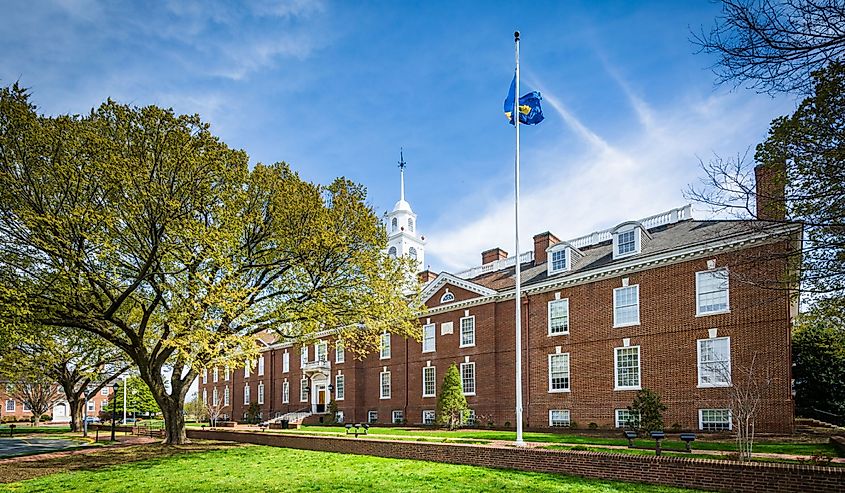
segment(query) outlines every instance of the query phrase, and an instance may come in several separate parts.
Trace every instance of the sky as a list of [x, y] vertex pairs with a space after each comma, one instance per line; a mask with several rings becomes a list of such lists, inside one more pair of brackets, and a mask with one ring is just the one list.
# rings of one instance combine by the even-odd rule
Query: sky
[[[229, 146], [246, 150], [252, 163], [286, 161], [307, 180], [326, 183], [341, 175], [367, 186], [369, 202], [379, 215], [391, 209], [399, 196], [398, 159], [402, 147], [406, 163], [406, 198], [418, 215], [417, 228], [427, 239], [426, 265], [435, 271], [457, 271], [480, 264], [480, 252], [496, 246], [514, 254], [513, 213], [514, 131], [503, 115], [503, 103], [514, 72], [513, 30], [521, 31], [521, 93], [539, 89], [546, 119], [540, 125], [521, 128], [521, 252], [532, 249], [532, 235], [549, 230], [563, 241], [684, 205], [684, 191], [703, 176], [699, 161], [742, 154], [764, 139], [772, 118], [793, 111], [795, 100], [760, 95], [741, 87], [716, 86], [710, 68], [715, 60], [690, 42], [691, 32], [713, 25], [720, 6], [707, 0], [661, 1], [449, 2], [258, 0], [250, 2], [185, 0], [139, 2], [78, 0], [0, 1], [0, 85], [19, 82], [30, 89], [34, 102], [44, 114], [84, 113], [109, 98], [125, 103], [171, 107], [179, 113], [198, 113]], [[708, 212], [696, 209], [696, 218], [705, 218]]]

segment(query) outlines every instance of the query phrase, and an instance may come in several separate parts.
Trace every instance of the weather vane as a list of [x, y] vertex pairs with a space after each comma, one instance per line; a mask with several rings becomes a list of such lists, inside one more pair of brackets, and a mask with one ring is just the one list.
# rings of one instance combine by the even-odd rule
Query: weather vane
[[406, 163], [404, 162], [403, 153], [403, 149], [404, 148], [400, 147], [400, 160], [398, 163], [400, 170], [404, 170], [405, 166], [406, 168]]

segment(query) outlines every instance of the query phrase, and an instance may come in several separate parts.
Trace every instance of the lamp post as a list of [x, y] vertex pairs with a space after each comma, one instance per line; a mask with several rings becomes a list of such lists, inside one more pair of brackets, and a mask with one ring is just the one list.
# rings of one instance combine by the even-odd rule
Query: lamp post
[[112, 421], [111, 432], [111, 442], [116, 440], [115, 436], [116, 416], [117, 392], [119, 386], [117, 382], [115, 382], [112, 387], [113, 387], [113, 395], [112, 393], [113, 403]]

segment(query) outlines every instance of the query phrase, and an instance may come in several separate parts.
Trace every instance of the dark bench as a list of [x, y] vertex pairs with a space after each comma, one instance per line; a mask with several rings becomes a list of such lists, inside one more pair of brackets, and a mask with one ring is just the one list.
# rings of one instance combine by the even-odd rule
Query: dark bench
[[[349, 435], [353, 434], [357, 438], [359, 434], [368, 435], [369, 424], [346, 424], [345, 426], [346, 430], [346, 434]], [[363, 431], [360, 430], [363, 429]]]
[[686, 452], [691, 452], [691, 442], [695, 441], [696, 437], [697, 436], [693, 433], [682, 433], [680, 434], [680, 438], [684, 443], [685, 441], [686, 448]]

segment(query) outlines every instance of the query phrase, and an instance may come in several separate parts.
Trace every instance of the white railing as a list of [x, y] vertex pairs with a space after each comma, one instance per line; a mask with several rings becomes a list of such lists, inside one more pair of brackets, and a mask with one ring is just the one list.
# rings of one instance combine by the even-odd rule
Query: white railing
[[301, 368], [305, 371], [330, 371], [331, 365], [328, 359], [321, 359], [319, 360], [306, 362]]
[[[672, 224], [682, 220], [692, 219], [692, 205], [687, 205], [647, 217], [639, 220], [646, 230], [668, 224]], [[486, 273], [494, 272], [515, 265], [515, 256], [504, 259], [498, 260], [459, 272], [455, 276], [465, 279], [470, 279]], [[567, 241], [576, 248], [583, 248], [611, 240], [613, 228], [602, 230]], [[520, 261], [523, 263], [532, 261], [534, 257], [533, 249], [520, 255]]]

